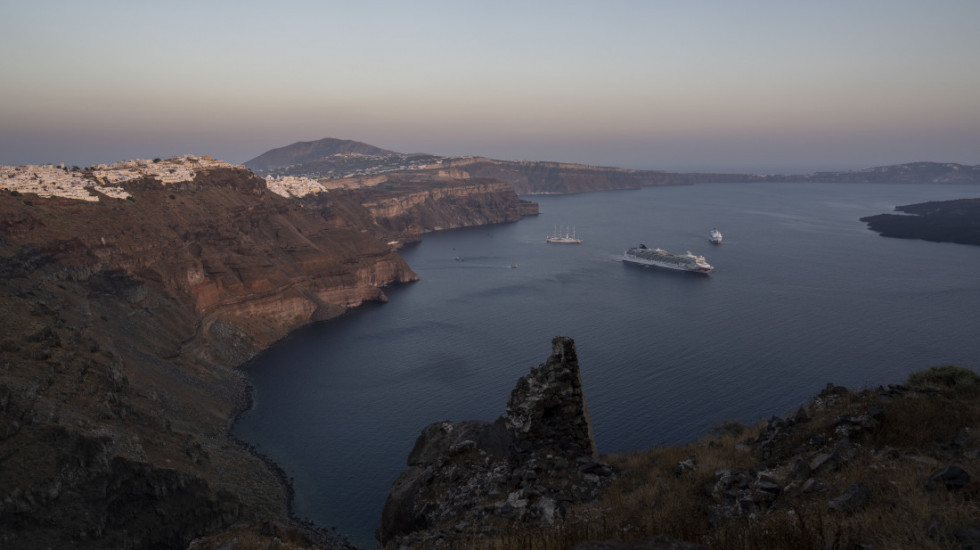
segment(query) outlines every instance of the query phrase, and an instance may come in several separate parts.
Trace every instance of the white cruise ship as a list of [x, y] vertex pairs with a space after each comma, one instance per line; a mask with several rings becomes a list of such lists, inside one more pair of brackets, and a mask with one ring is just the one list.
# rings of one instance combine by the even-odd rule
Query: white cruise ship
[[723, 238], [721, 232], [714, 228], [709, 233], [708, 239], [712, 243], [717, 244], [721, 244]]
[[634, 247], [624, 251], [623, 261], [646, 266], [654, 266], [677, 270], [709, 274], [714, 268], [706, 262], [703, 256], [695, 256], [691, 252], [681, 255], [676, 255], [658, 248], [650, 249], [641, 243], [638, 247]]

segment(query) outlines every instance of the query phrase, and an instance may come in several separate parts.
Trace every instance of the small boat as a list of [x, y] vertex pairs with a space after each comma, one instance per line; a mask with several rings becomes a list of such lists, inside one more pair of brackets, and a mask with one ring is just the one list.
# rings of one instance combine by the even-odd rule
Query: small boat
[[557, 226], [556, 225], [553, 234], [546, 237], [546, 243], [567, 244], [579, 244], [583, 241], [575, 237], [574, 227], [570, 235], [567, 225], [563, 235], [559, 233]]
[[710, 242], [716, 244], [721, 244], [723, 238], [721, 232], [714, 228], [709, 233], [708, 237]]

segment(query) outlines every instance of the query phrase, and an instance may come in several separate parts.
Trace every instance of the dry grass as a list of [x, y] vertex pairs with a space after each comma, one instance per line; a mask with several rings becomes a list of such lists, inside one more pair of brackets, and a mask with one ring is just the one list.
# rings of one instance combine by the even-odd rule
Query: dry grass
[[319, 545], [299, 528], [278, 523], [270, 522], [261, 527], [253, 524], [238, 524], [216, 533], [195, 540], [188, 546], [188, 550], [210, 550], [223, 549], [232, 550], [306, 550], [324, 547]]
[[977, 397], [980, 393], [980, 375], [969, 369], [952, 365], [944, 365], [933, 367], [913, 373], [909, 378], [909, 384], [916, 386], [939, 386], [952, 389], [963, 395]]
[[[685, 446], [661, 448], [606, 458], [619, 472], [617, 479], [596, 502], [567, 510], [564, 519], [553, 526], [517, 527], [493, 539], [480, 538], [454, 547], [469, 548], [559, 550], [586, 540], [633, 540], [665, 534], [681, 540], [696, 542], [717, 550], [754, 549], [913, 548], [933, 549], [962, 548], [950, 533], [957, 527], [980, 525], [979, 459], [969, 458], [964, 449], [980, 445], [976, 432], [980, 423], [980, 400], [968, 392], [935, 391], [883, 398], [873, 392], [845, 395], [836, 405], [813, 415], [812, 421], [797, 426], [773, 448], [773, 460], [764, 462], [754, 447], [741, 446], [730, 433]], [[820, 434], [832, 441], [839, 418], [863, 414], [871, 406], [882, 408], [881, 425], [862, 436], [851, 436], [857, 455], [837, 469], [813, 474], [826, 489], [805, 494], [795, 489], [786, 490], [771, 507], [711, 526], [708, 509], [721, 500], [709, 492], [717, 470], [732, 469], [751, 473], [772, 465], [786, 473], [796, 459], [811, 457], [815, 449], [801, 453], [811, 435]], [[973, 483], [960, 491], [927, 490], [928, 475], [948, 464], [958, 465], [973, 476]], [[828, 503], [859, 481], [870, 490], [866, 506], [849, 515], [828, 509]], [[692, 458], [698, 467], [678, 474], [675, 465]], [[738, 439], [756, 438], [763, 426], [755, 426]], [[959, 435], [958, 445], [948, 443]]]

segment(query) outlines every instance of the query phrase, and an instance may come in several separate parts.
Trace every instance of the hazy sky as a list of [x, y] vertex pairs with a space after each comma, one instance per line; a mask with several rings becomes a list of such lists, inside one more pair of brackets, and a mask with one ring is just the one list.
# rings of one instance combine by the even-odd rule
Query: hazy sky
[[855, 168], [922, 160], [980, 163], [980, 0], [864, 0], [491, 1], [263, 1], [3, 1], [0, 5], [0, 164], [52, 163], [87, 164], [188, 153], [205, 154], [236, 163], [289, 143], [332, 137], [362, 141], [397, 151], [452, 155], [473, 154], [505, 159], [552, 160], [639, 168], [774, 171]]

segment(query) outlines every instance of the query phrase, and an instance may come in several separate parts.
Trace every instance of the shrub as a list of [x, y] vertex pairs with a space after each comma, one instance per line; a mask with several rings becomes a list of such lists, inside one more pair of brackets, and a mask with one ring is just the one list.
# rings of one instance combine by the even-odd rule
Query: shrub
[[968, 393], [980, 393], [980, 375], [970, 369], [953, 365], [945, 365], [931, 367], [927, 369], [914, 372], [908, 377], [908, 384], [912, 386], [940, 386]]
[[740, 437], [746, 431], [746, 426], [739, 421], [727, 420], [723, 421], [712, 429], [712, 434], [718, 437], [723, 437], [727, 435], [730, 435], [736, 438]]

